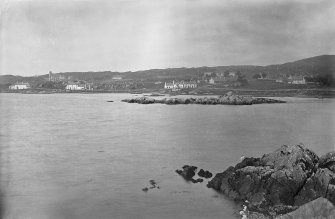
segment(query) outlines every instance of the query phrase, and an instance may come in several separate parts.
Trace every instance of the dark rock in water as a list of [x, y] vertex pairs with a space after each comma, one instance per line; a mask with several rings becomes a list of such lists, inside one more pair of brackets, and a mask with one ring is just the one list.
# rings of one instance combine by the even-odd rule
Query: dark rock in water
[[[180, 175], [186, 180], [193, 183], [200, 183], [204, 181], [202, 178], [194, 179], [192, 178], [195, 176], [197, 168], [196, 166], [192, 166], [187, 165], [183, 166], [182, 170], [176, 170], [176, 172]], [[207, 178], [211, 178], [212, 177], [212, 173], [208, 172], [210, 171], [205, 171], [202, 169], [201, 169], [198, 174], [201, 177]]]
[[191, 179], [191, 182], [195, 183], [199, 183], [203, 182], [203, 179], [199, 178], [197, 179]]
[[160, 188], [155, 180], [149, 180], [149, 182], [151, 185], [150, 189], [151, 189], [155, 188], [160, 189]]
[[186, 180], [192, 180], [193, 176], [195, 176], [195, 172], [197, 168], [196, 166], [192, 166], [186, 165], [181, 168], [184, 170], [176, 170], [176, 172], [180, 175]]
[[298, 145], [288, 146], [284, 145], [274, 152], [264, 155], [260, 158], [246, 158], [234, 167], [229, 167], [226, 171], [216, 174], [214, 178], [208, 183], [208, 187], [219, 191], [236, 200], [248, 200], [249, 204], [249, 208], [258, 209], [257, 211], [264, 212], [269, 215], [275, 215], [279, 213], [285, 213], [285, 211], [292, 211], [294, 206], [298, 206], [319, 197], [325, 197], [335, 204], [335, 173], [329, 170], [333, 168], [333, 154], [327, 154], [319, 160], [317, 155], [302, 145]]
[[149, 182], [151, 186], [149, 188], [147, 187], [143, 188], [142, 191], [147, 192], [150, 190], [155, 188], [160, 189], [160, 188], [156, 181], [154, 180], [149, 180]]
[[212, 177], [212, 173], [206, 170], [205, 172], [203, 169], [200, 169], [200, 171], [198, 173], [199, 176], [202, 177], [206, 178], [207, 179]]
[[316, 218], [325, 219], [334, 219], [335, 217], [335, 208], [333, 204], [326, 199], [321, 197], [301, 206], [296, 210], [292, 212], [277, 217], [277, 219], [293, 219], [291, 218], [298, 219], [312, 219]]
[[109, 102], [115, 102], [111, 100], [108, 100], [110, 101], [106, 101]]

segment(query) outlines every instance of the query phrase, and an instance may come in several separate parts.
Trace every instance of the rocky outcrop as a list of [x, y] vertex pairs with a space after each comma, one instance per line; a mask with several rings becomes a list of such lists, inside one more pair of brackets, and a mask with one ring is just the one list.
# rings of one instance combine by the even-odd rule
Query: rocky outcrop
[[226, 171], [219, 173], [209, 182], [207, 186], [223, 193], [236, 200], [248, 201], [248, 208], [269, 215], [274, 215], [286, 213], [294, 210], [294, 206], [299, 206], [320, 197], [324, 197], [334, 203], [335, 187], [335, 175], [332, 169], [333, 167], [334, 153], [330, 153], [320, 159], [316, 154], [302, 145], [296, 145], [288, 146], [284, 145], [274, 152], [264, 155], [260, 158], [246, 158], [234, 167], [229, 167]]
[[335, 204], [335, 173], [329, 170], [330, 169], [325, 169], [321, 168], [316, 171], [306, 182], [302, 188], [297, 195], [296, 195], [294, 204], [297, 205], [301, 205], [306, 203], [319, 197], [324, 197], [328, 199], [330, 201]]
[[[193, 178], [196, 174], [196, 170], [199, 169], [195, 166], [184, 165], [182, 168], [182, 170], [176, 170], [176, 172], [180, 175], [187, 181], [194, 183], [200, 183], [204, 181], [202, 178], [195, 179]], [[200, 169], [199, 173], [198, 171], [198, 176], [208, 179], [212, 177], [212, 173], [206, 170], [205, 172], [203, 169]]]
[[201, 169], [200, 170], [198, 173], [198, 176], [202, 177], [207, 179], [212, 177], [212, 173], [210, 171]]
[[192, 180], [195, 175], [195, 171], [197, 170], [197, 167], [195, 166], [184, 165], [182, 168], [182, 170], [176, 170], [176, 172], [180, 175], [186, 180]]
[[319, 164], [318, 167], [321, 168], [327, 168], [333, 172], [335, 172], [335, 151], [331, 152], [330, 152], [320, 158]]
[[184, 104], [191, 104], [214, 105], [250, 105], [254, 104], [275, 103], [285, 103], [285, 101], [278, 100], [266, 98], [258, 98], [235, 95], [230, 92], [225, 95], [217, 97], [213, 97], [183, 98], [171, 98], [155, 99], [148, 97], [141, 97], [129, 99], [125, 99], [121, 101], [129, 103], [148, 104], [165, 104], [169, 105]]

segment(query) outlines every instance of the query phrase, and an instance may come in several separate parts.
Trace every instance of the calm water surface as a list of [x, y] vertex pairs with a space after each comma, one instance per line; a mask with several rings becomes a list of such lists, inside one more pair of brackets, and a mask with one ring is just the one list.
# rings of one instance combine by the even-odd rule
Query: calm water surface
[[[125, 218], [237, 218], [236, 213], [238, 206], [213, 190], [206, 188], [206, 183], [192, 184], [186, 183], [174, 170], [188, 163], [215, 172], [221, 172], [229, 166], [236, 164], [241, 156], [258, 156], [270, 152], [284, 144], [296, 144], [301, 142], [320, 155], [334, 149], [335, 141], [334, 129], [335, 119], [335, 102], [333, 99], [283, 98], [290, 102], [285, 104], [242, 106], [164, 105], [144, 105], [123, 103], [119, 100], [132, 96], [128, 94], [54, 94], [48, 95], [0, 94], [1, 150], [1, 171], [0, 180], [3, 196], [5, 218]], [[156, 180], [160, 187], [143, 193], [142, 188], [150, 186], [150, 179]], [[113, 103], [105, 102], [113, 99]]]

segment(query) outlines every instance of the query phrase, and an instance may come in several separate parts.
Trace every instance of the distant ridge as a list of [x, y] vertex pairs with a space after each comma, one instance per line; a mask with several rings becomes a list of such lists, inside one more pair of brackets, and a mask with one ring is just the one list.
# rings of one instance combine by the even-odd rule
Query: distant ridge
[[331, 75], [335, 76], [335, 55], [320, 55], [322, 56], [317, 56], [304, 59], [292, 62], [290, 62], [278, 65], [271, 65], [265, 66], [266, 69], [270, 69], [268, 70], [270, 71], [274, 69], [277, 69], [277, 66], [278, 66], [278, 71], [287, 72], [310, 72], [317, 73], [321, 75], [331, 74]]
[[[335, 55], [322, 55], [282, 64], [270, 65], [265, 66], [247, 65], [220, 66], [210, 67], [199, 67], [187, 68], [183, 67], [179, 68], [155, 69], [146, 70], [131, 72], [113, 72], [109, 71], [87, 72], [66, 72], [56, 73], [68, 76], [72, 76], [74, 80], [101, 81], [109, 80], [116, 75], [122, 75], [123, 79], [144, 80], [148, 81], [159, 80], [164, 80], [177, 79], [190, 80], [198, 78], [205, 72], [223, 72], [227, 70], [234, 71], [239, 71], [243, 74], [245, 74], [247, 78], [252, 78], [253, 75], [260, 72], [266, 72], [273, 76], [278, 76], [282, 74], [319, 74], [320, 76], [331, 75], [335, 78]], [[28, 81], [26, 82], [37, 80], [36, 77], [28, 77], [8, 75], [0, 75], [0, 84], [7, 84], [14, 83], [17, 81]], [[39, 78], [47, 77], [47, 74], [37, 77]]]

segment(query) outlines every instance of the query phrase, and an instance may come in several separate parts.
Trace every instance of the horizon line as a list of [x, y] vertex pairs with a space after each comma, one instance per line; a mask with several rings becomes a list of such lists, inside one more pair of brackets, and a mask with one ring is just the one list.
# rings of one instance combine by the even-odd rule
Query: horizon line
[[33, 77], [47, 75], [51, 72], [53, 74], [57, 74], [76, 73], [92, 73], [107, 72], [123, 74], [126, 73], [134, 73], [144, 71], [160, 70], [171, 69], [183, 69], [202, 68], [206, 68], [225, 67], [231, 67], [244, 66], [263, 67], [271, 66], [276, 65], [281, 65], [299, 61], [307, 59], [319, 57], [324, 56], [335, 56], [335, 55], [327, 54], [322, 54], [324, 55], [319, 55], [301, 59], [293, 61], [289, 61], [282, 63], [273, 64], [261, 65], [250, 64], [232, 65], [226, 65], [206, 66], [200, 66], [194, 67], [196, 66], [188, 67], [176, 67], [158, 68], [142, 69], [133, 71], [127, 70], [129, 71], [117, 71], [107, 70], [87, 71], [76, 71], [56, 72], [55, 73], [51, 71], [45, 74], [35, 75], [30, 75], [25, 76], [21, 75], [8, 74], [0, 75], [1, 76], [12, 76], [29, 77]]

